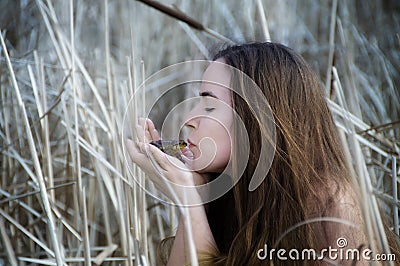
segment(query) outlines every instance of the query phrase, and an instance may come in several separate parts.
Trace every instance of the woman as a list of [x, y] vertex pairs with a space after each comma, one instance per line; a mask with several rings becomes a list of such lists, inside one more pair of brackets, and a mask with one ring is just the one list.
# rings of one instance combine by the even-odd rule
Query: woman
[[[189, 172], [176, 167], [177, 163], [150, 144], [127, 142], [128, 150], [133, 161], [146, 171], [160, 190], [172, 198], [171, 191], [159, 177], [150, 160], [146, 150], [154, 157], [161, 169], [162, 175], [172, 182], [185, 186], [192, 186], [214, 180], [222, 173], [231, 177], [236, 185], [221, 197], [206, 204], [188, 208], [192, 236], [201, 262], [217, 265], [261, 265], [272, 259], [274, 265], [302, 265], [306, 263], [320, 265], [326, 263], [321, 259], [302, 257], [301, 250], [314, 249], [327, 260], [348, 264], [353, 261], [323, 253], [329, 247], [338, 249], [338, 238], [344, 238], [347, 243], [346, 248], [360, 249], [368, 246], [363, 227], [363, 221], [354, 190], [348, 179], [349, 174], [333, 120], [327, 106], [316, 76], [307, 63], [289, 48], [277, 43], [253, 43], [229, 47], [216, 54], [204, 75], [200, 93], [201, 101], [187, 116], [185, 125], [191, 132], [188, 138], [189, 148], [183, 152], [186, 159], [185, 167], [196, 171]], [[189, 263], [186, 237], [185, 220], [181, 219], [174, 240], [167, 265], [183, 265]], [[270, 144], [274, 142], [276, 150], [268, 171], [260, 183], [251, 191], [249, 185], [257, 168], [263, 140]], [[271, 135], [272, 130], [264, 126], [269, 121], [259, 121], [251, 108], [261, 105], [258, 94], [247, 86], [245, 77], [249, 77], [258, 86], [269, 105], [264, 108], [272, 112], [275, 123], [275, 136]], [[236, 139], [244, 133], [234, 118], [236, 114], [240, 117], [249, 136], [249, 157], [243, 173], [238, 177], [237, 163], [241, 157], [241, 150]], [[151, 120], [141, 120], [141, 126], [137, 128], [139, 136], [145, 136], [147, 142], [160, 138]], [[178, 201], [201, 202], [203, 195], [175, 190]], [[270, 253], [271, 249], [285, 249], [285, 254]], [[294, 251], [289, 257], [288, 252], [293, 249], [300, 251], [299, 257]], [[239, 74], [230, 69], [240, 69]]]

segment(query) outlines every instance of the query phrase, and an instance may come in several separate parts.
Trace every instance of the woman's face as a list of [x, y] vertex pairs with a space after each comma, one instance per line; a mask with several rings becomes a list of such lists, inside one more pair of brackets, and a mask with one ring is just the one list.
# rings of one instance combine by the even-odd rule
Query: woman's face
[[[191, 167], [194, 171], [202, 173], [212, 172], [217, 173], [221, 173], [227, 165], [231, 154], [232, 142], [231, 134], [233, 126], [233, 115], [231, 99], [231, 92], [229, 88], [231, 76], [227, 68], [223, 64], [213, 62], [204, 72], [201, 87], [199, 93], [200, 99], [196, 106], [185, 116], [185, 125], [190, 131], [188, 138], [189, 149], [193, 155], [193, 160], [188, 161]], [[224, 63], [223, 58], [216, 61]]]

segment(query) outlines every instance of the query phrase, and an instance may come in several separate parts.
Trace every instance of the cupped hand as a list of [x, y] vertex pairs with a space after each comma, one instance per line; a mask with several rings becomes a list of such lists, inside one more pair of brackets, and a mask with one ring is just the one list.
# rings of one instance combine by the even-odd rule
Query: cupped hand
[[151, 120], [140, 118], [138, 126], [136, 128], [138, 143], [128, 139], [126, 141], [127, 150], [131, 158], [147, 175], [153, 182], [158, 190], [159, 190], [168, 197], [175, 203], [182, 203], [186, 205], [198, 204], [201, 201], [195, 186], [207, 182], [207, 177], [199, 174], [190, 170], [188, 166], [176, 158], [168, 155], [164, 153], [156, 147], [148, 143], [152, 141], [161, 139]]

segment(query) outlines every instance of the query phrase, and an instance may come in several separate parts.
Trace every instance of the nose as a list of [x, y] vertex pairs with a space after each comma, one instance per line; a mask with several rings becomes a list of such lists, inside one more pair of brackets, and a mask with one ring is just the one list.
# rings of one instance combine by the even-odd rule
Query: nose
[[195, 109], [197, 108], [194, 108], [188, 113], [184, 116], [184, 126], [191, 130], [193, 130], [197, 128], [197, 126], [198, 122], [195, 113]]

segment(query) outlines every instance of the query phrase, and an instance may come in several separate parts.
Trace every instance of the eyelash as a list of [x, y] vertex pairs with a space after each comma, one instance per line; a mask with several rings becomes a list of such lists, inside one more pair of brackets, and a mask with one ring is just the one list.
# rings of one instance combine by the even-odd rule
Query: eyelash
[[216, 109], [214, 108], [205, 108], [205, 111], [207, 112], [211, 112]]

